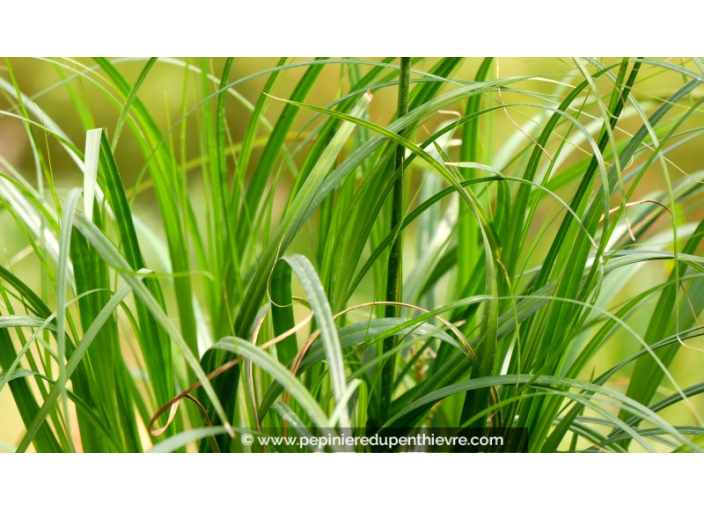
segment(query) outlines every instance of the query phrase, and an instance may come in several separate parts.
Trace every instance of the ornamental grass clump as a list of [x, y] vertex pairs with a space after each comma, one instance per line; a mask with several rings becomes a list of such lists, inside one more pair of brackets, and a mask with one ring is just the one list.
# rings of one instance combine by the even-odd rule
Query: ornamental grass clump
[[[214, 451], [218, 452], [337, 451], [337, 445], [305, 448], [250, 439], [272, 435], [313, 438], [317, 435], [410, 435], [419, 430], [478, 430], [482, 436], [513, 429], [512, 452], [700, 451], [703, 437], [701, 316], [704, 305], [702, 121], [704, 63], [701, 59], [583, 58], [553, 60], [364, 58], [271, 61], [227, 59], [6, 59], [0, 74], [0, 207], [4, 244], [0, 272], [0, 373], [1, 447], [7, 451], [71, 452]], [[373, 446], [355, 445], [353, 451], [376, 451]]]

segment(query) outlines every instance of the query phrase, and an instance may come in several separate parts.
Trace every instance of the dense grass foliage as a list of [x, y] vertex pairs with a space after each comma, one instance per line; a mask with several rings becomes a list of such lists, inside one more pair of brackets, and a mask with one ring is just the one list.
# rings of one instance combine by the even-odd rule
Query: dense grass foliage
[[[704, 307], [704, 280], [701, 148], [704, 60], [580, 59], [560, 61], [560, 73], [503, 76], [497, 59], [353, 59], [279, 60], [274, 67], [241, 76], [239, 60], [53, 59], [33, 64], [55, 78], [46, 89], [29, 91], [15, 69], [27, 62], [6, 59], [0, 73], [1, 125], [15, 125], [29, 152], [24, 160], [0, 153], [0, 215], [6, 240], [0, 276], [0, 392], [8, 393], [25, 428], [20, 438], [0, 437], [4, 450], [71, 451], [261, 451], [236, 440], [241, 433], [288, 427], [300, 433], [351, 425], [371, 433], [389, 428], [442, 427], [526, 428], [520, 451], [698, 451], [704, 435], [699, 394], [704, 392], [699, 317]], [[179, 116], [163, 120], [164, 101], [145, 101], [142, 92], [157, 72], [177, 77]], [[65, 128], [48, 113], [57, 97], [81, 129]], [[323, 103], [314, 91], [329, 80], [331, 68], [338, 77], [333, 102]], [[379, 100], [396, 116], [372, 114]], [[257, 86], [252, 103], [240, 92]], [[167, 95], [167, 111], [173, 111], [174, 94]]]

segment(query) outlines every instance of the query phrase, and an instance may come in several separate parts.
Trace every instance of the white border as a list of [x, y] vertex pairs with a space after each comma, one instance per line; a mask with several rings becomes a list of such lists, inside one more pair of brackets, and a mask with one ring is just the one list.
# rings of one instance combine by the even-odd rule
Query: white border
[[135, 1], [105, 2], [67, 0], [41, 3], [3, 2], [0, 42], [4, 55], [36, 56], [50, 51], [54, 54], [103, 55], [167, 54], [225, 56], [255, 56], [319, 54], [410, 54], [423, 56], [459, 53], [475, 56], [546, 56], [550, 54], [677, 54], [701, 48], [701, 10], [694, 9], [695, 3], [673, 2], [655, 5], [601, 0], [560, 2], [540, 0], [531, 2], [466, 1], [454, 2], [433, 0], [332, 2], [310, 1], [265, 1], [215, 2], [208, 0], [193, 2]]
[[232, 508], [249, 503], [272, 509], [278, 503], [294, 508], [390, 508], [428, 509], [493, 507], [500, 508], [609, 508], [634, 508], [641, 503], [646, 508], [675, 508], [679, 505], [696, 505], [700, 498], [698, 461], [691, 455], [648, 457], [608, 454], [556, 454], [539, 456], [524, 454], [406, 454], [374, 456], [300, 454], [296, 455], [160, 455], [134, 456], [134, 455], [55, 455], [6, 457], [0, 468], [4, 501], [24, 504], [31, 508], [53, 507], [62, 500], [73, 508], [117, 508], [125, 505], [136, 508], [207, 508], [218, 502]]

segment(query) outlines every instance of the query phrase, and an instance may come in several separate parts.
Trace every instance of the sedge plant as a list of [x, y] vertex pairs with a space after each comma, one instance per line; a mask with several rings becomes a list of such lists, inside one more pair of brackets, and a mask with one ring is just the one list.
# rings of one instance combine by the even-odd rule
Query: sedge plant
[[[21, 425], [0, 437], [2, 449], [19, 452], [135, 452], [152, 451], [263, 452], [292, 451], [287, 445], [244, 444], [237, 438], [276, 429], [299, 435], [352, 427], [363, 433], [438, 427], [523, 430], [514, 450], [526, 452], [700, 451], [703, 440], [700, 312], [704, 307], [704, 281], [701, 146], [704, 61], [697, 58], [658, 60], [643, 58], [558, 60], [548, 73], [537, 60], [523, 63], [524, 74], [504, 73], [504, 59], [430, 58], [288, 58], [270, 62], [230, 59], [5, 59], [0, 74], [1, 126], [14, 126], [0, 153], [0, 213], [5, 241], [0, 288], [0, 413]], [[32, 83], [21, 70], [40, 69], [49, 82]], [[26, 157], [13, 156], [12, 146], [26, 147]]]

